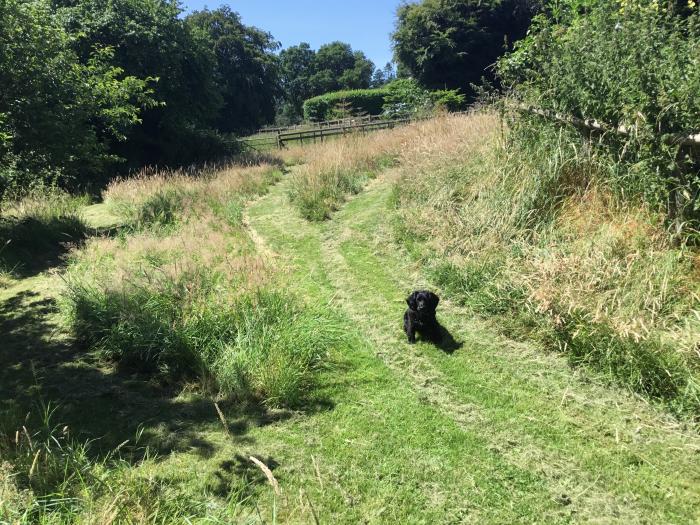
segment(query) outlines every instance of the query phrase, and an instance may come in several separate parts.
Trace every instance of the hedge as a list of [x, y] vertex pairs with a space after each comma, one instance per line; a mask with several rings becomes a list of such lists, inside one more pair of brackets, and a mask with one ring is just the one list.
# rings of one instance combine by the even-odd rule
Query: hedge
[[363, 112], [373, 115], [377, 115], [381, 113], [383, 108], [385, 96], [389, 93], [386, 89], [381, 88], [377, 89], [349, 90], [332, 92], [317, 96], [309, 99], [304, 102], [303, 108], [305, 120], [314, 121], [330, 120], [331, 113], [338, 104], [345, 103], [349, 103], [351, 111], [358, 112]]

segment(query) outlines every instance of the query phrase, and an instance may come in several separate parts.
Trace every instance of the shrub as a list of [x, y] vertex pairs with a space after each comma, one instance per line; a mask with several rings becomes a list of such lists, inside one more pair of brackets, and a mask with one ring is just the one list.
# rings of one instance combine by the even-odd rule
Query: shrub
[[436, 109], [453, 112], [464, 110], [466, 106], [466, 96], [458, 91], [460, 90], [439, 90], [431, 92], [431, 99]]
[[328, 120], [331, 116], [333, 110], [338, 104], [347, 103], [351, 112], [357, 113], [366, 113], [372, 115], [377, 115], [381, 113], [387, 91], [382, 88], [377, 89], [349, 90], [343, 91], [331, 92], [311, 98], [305, 101], [303, 106], [304, 118], [310, 121], [321, 121]]
[[383, 111], [384, 115], [388, 118], [404, 118], [427, 115], [433, 110], [433, 102], [430, 92], [422, 87], [413, 79], [398, 79], [384, 86], [387, 94], [384, 100]]
[[[697, 58], [700, 51], [700, 16], [690, 3], [672, 2], [661, 5], [654, 0], [629, 0], [609, 2], [595, 0], [584, 5], [576, 1], [552, 3], [546, 13], [537, 17], [528, 37], [516, 45], [516, 51], [499, 62], [499, 74], [510, 93], [519, 103], [582, 119], [593, 119], [613, 127], [623, 125], [631, 132], [626, 136], [610, 133], [597, 134], [588, 143], [575, 135], [566, 148], [593, 147], [616, 160], [610, 164], [615, 168], [602, 173], [609, 188], [627, 199], [637, 199], [666, 212], [672, 218], [694, 221], [699, 220], [700, 170], [697, 154], [664, 142], [665, 137], [695, 133], [700, 129], [700, 71]], [[545, 119], [524, 113], [518, 116], [516, 126], [536, 130], [553, 126]]]

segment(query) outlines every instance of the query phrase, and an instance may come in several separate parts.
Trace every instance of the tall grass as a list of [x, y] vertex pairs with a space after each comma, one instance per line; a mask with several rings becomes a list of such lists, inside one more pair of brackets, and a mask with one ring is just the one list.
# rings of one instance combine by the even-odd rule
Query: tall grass
[[212, 394], [242, 400], [261, 401], [270, 406], [298, 406], [312, 395], [313, 379], [330, 350], [341, 345], [343, 340], [339, 323], [327, 312], [311, 309], [291, 294], [263, 289], [246, 291], [235, 286], [222, 275], [200, 268], [194, 273], [184, 273], [176, 280], [165, 278], [157, 271], [144, 270], [143, 279], [133, 278], [114, 288], [90, 285], [78, 279], [68, 281], [69, 317], [77, 337], [124, 367], [158, 374], [169, 381], [181, 379], [198, 380], [203, 390]]
[[83, 249], [73, 255], [66, 273], [62, 310], [78, 339], [121, 367], [156, 374], [166, 381], [195, 381], [209, 394], [240, 399], [251, 399], [273, 406], [297, 406], [312, 394], [313, 378], [329, 351], [342, 344], [337, 321], [331, 313], [317, 311], [280, 286], [273, 269], [259, 256], [242, 223], [242, 206], [246, 199], [260, 193], [280, 175], [273, 166], [260, 166], [246, 169], [235, 168], [193, 177], [186, 174], [161, 173], [115, 183], [106, 190], [107, 201], [120, 208], [137, 228], [115, 238], [92, 238]]
[[457, 121], [454, 117], [445, 116], [429, 121], [416, 123], [396, 129], [374, 132], [367, 135], [355, 135], [306, 148], [301, 152], [305, 162], [298, 167], [293, 175], [289, 193], [291, 201], [299, 210], [303, 217], [317, 222], [329, 218], [334, 210], [338, 209], [349, 195], [358, 193], [368, 181], [375, 177], [378, 171], [402, 162], [405, 154], [420, 155], [420, 151], [431, 147], [437, 142], [441, 142], [448, 128], [453, 127]]
[[[451, 296], [480, 314], [499, 317], [498, 325], [512, 336], [537, 339], [548, 347], [564, 352], [574, 365], [587, 366], [651, 398], [662, 400], [678, 413], [700, 415], [700, 360], [696, 351], [700, 332], [700, 285], [697, 250], [676, 244], [666, 229], [664, 216], [638, 200], [628, 200], [606, 185], [616, 167], [615, 160], [594, 149], [568, 130], [551, 127], [536, 133], [502, 132], [496, 117], [483, 117], [458, 118], [439, 143], [427, 144], [411, 153], [404, 151], [394, 195], [397, 212], [396, 236], [429, 268], [436, 282]], [[479, 121], [482, 125], [479, 135], [472, 134]]]
[[117, 215], [121, 217], [125, 223], [137, 229], [172, 226], [190, 219], [203, 212], [208, 214], [212, 209], [224, 213], [233, 205], [253, 196], [263, 194], [268, 187], [279, 179], [281, 172], [276, 164], [266, 163], [252, 166], [232, 165], [221, 168], [205, 168], [198, 171], [184, 170], [164, 171], [144, 170], [132, 178], [116, 180], [110, 184], [104, 194], [105, 200]]
[[88, 229], [81, 215], [81, 208], [89, 202], [88, 196], [73, 196], [57, 189], [42, 189], [28, 195], [18, 201], [4, 203], [0, 217], [0, 283], [4, 282], [8, 283], [14, 278], [34, 269], [41, 269], [56, 262], [56, 258], [65, 250], [66, 245], [80, 242], [84, 239]]
[[139, 444], [140, 434], [109, 452], [98, 454], [90, 441], [81, 441], [73, 437], [71, 429], [59, 422], [60, 408], [39, 402], [34, 412], [24, 417], [0, 411], [0, 522], [16, 524], [83, 524], [141, 523], [146, 524], [185, 523], [206, 519], [206, 523], [231, 523], [246, 519], [242, 506], [246, 498], [244, 480], [233, 487], [224, 501], [195, 490], [174, 479], [167, 480], [152, 474], [159, 458]]

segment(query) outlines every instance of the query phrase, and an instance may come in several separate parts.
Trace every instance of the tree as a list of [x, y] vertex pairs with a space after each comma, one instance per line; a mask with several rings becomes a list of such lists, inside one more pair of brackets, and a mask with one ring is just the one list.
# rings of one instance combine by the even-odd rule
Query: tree
[[314, 64], [315, 73], [310, 80], [319, 94], [344, 89], [365, 89], [369, 87], [374, 69], [374, 64], [360, 51], [353, 51], [349, 44], [336, 41], [320, 47], [315, 57]]
[[20, 193], [32, 185], [49, 180], [64, 184], [72, 180], [85, 181], [101, 173], [117, 160], [112, 147], [116, 142], [125, 140], [133, 126], [139, 123], [142, 108], [151, 106], [153, 102], [149, 97], [149, 78], [125, 75], [123, 69], [113, 65], [114, 49], [106, 46], [91, 46], [82, 61], [71, 46], [73, 39], [55, 17], [51, 5], [43, 0], [6, 0], [0, 3], [0, 200], [5, 190]]
[[372, 76], [371, 87], [375, 88], [383, 86], [391, 82], [396, 79], [396, 73], [392, 63], [388, 62], [383, 69], [377, 68]]
[[460, 88], [469, 93], [471, 84], [478, 84], [483, 77], [490, 81], [494, 81], [493, 65], [499, 57], [512, 47], [513, 42], [525, 36], [533, 15], [536, 11], [536, 5], [531, 0], [424, 0], [420, 3], [404, 4], [398, 10], [396, 28], [392, 35], [395, 57], [399, 65], [399, 72], [406, 72], [417, 79], [421, 84], [430, 89]]
[[216, 139], [211, 132], [223, 103], [215, 78], [216, 60], [208, 35], [187, 25], [179, 16], [180, 10], [177, 1], [171, 0], [62, 0], [57, 11], [57, 17], [62, 20], [67, 31], [73, 36], [72, 45], [82, 63], [96, 46], [114, 48], [113, 64], [127, 74], [140, 78], [152, 77], [157, 79], [154, 89], [154, 97], [159, 103], [142, 114], [142, 124], [129, 132], [127, 141], [117, 147], [115, 152], [129, 161], [128, 167], [138, 167], [149, 164], [185, 164], [209, 155]]
[[280, 46], [269, 33], [243, 24], [239, 14], [226, 7], [222, 7], [214, 11], [205, 10], [193, 13], [186, 18], [187, 23], [192, 27], [203, 31], [208, 37], [210, 46], [216, 58], [216, 79], [223, 101], [223, 106], [220, 110], [216, 119], [216, 129], [225, 132], [235, 132], [252, 131], [273, 120], [276, 112], [276, 99], [280, 93], [278, 60], [274, 53]]
[[315, 59], [316, 53], [308, 43], [300, 43], [299, 45], [290, 47], [281, 51], [280, 56], [280, 70], [282, 90], [286, 102], [284, 110], [290, 120], [299, 119], [302, 114], [302, 108], [304, 101], [318, 94], [317, 88], [312, 84], [311, 79], [315, 72]]
[[362, 51], [353, 51], [351, 45], [341, 42], [333, 42], [322, 46], [315, 52], [307, 42], [283, 50], [280, 54], [280, 68], [284, 97], [288, 105], [285, 113], [296, 120], [303, 116], [303, 102], [308, 99], [327, 92], [351, 89], [365, 89], [371, 86], [375, 66]]

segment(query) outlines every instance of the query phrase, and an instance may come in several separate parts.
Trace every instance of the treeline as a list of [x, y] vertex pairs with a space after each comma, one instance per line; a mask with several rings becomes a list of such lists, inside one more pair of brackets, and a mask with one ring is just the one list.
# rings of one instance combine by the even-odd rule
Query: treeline
[[[329, 92], [380, 87], [397, 76], [392, 63], [379, 70], [363, 53], [342, 42], [333, 42], [314, 50], [306, 42], [283, 50], [271, 33], [243, 24], [240, 15], [227, 7], [196, 12], [184, 16], [177, 0], [1, 0], [0, 5], [0, 198], [21, 193], [33, 185], [57, 182], [65, 186], [104, 181], [106, 177], [146, 165], [185, 165], [235, 153], [236, 143], [231, 136], [249, 133], [272, 121], [291, 123], [303, 119], [303, 101]], [[471, 95], [471, 84], [495, 80], [489, 66], [526, 32], [533, 10], [526, 0], [426, 0], [399, 8], [393, 39], [399, 77], [413, 77], [422, 89], [457, 89]]]
[[183, 18], [175, 0], [6, 0], [0, 3], [0, 194], [25, 188], [38, 181], [79, 182], [98, 179], [111, 171], [151, 164], [184, 164], [219, 156], [230, 147], [224, 133], [248, 131], [273, 118], [275, 97], [279, 96], [277, 60], [274, 53], [280, 46], [269, 33], [243, 25], [238, 14], [225, 7], [212, 11], [202, 11]]
[[372, 87], [379, 87], [395, 77], [393, 66], [388, 64], [382, 69], [376, 69], [374, 64], [360, 51], [353, 51], [350, 45], [338, 41], [320, 47], [318, 51], [314, 51], [307, 42], [287, 48], [280, 53], [281, 83], [285, 99], [280, 112], [280, 121], [285, 124], [300, 121], [303, 117], [303, 105], [306, 100], [325, 93], [344, 90], [366, 89]]

